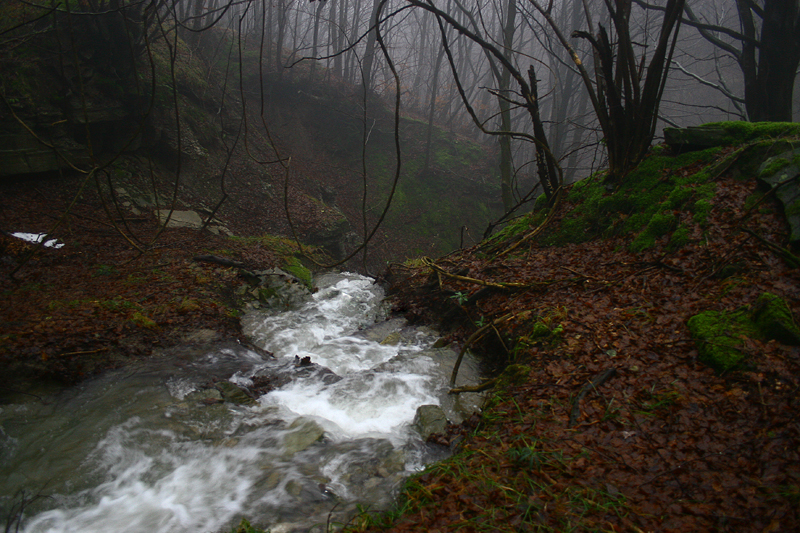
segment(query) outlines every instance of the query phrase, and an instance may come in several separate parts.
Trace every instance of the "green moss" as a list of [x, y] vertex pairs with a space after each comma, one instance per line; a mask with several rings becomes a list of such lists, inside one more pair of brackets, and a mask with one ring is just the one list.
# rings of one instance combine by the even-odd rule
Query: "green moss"
[[[713, 198], [715, 187], [711, 179], [715, 174], [707, 168], [721, 151], [718, 147], [674, 156], [665, 155], [664, 149], [652, 150], [650, 154], [626, 179], [619, 190], [610, 195], [601, 180], [594, 177], [574, 184], [566, 200], [576, 206], [557, 228], [543, 238], [544, 244], [580, 243], [599, 236], [613, 236], [641, 232], [632, 245], [632, 250], [641, 251], [653, 245], [656, 239], [675, 229], [678, 220], [669, 212], [679, 209], [694, 210], [696, 202]], [[706, 208], [711, 204], [700, 204], [701, 220], [707, 216]], [[686, 172], [687, 169], [700, 168], [698, 172]]]
[[700, 200], [695, 203], [694, 208], [694, 213], [693, 220], [698, 224], [702, 226], [706, 225], [708, 217], [712, 207], [712, 203], [708, 200]]
[[284, 260], [283, 269], [294, 276], [310, 289], [313, 288], [312, 284], [313, 276], [310, 270], [304, 266], [297, 257], [289, 257]]
[[744, 338], [764, 340], [774, 340], [789, 345], [800, 345], [800, 329], [795, 325], [791, 311], [785, 301], [773, 293], [763, 293], [752, 306], [738, 309], [734, 311], [705, 311], [689, 319], [687, 325], [697, 345], [699, 359], [713, 368], [722, 372], [740, 368], [747, 364], [748, 355], [744, 350]]
[[138, 311], [132, 314], [131, 319], [137, 326], [142, 327], [148, 329], [153, 329], [157, 328], [157, 323], [149, 317]]
[[529, 229], [536, 226], [540, 222], [543, 217], [543, 214], [533, 212], [514, 219], [510, 222], [501, 230], [499, 232], [492, 236], [490, 240], [494, 242], [501, 242], [522, 234]]
[[724, 140], [729, 144], [737, 144], [765, 138], [772, 139], [783, 137], [800, 135], [800, 124], [795, 123], [777, 122], [761, 122], [729, 121], [725, 122], [709, 123], [704, 125], [704, 127], [721, 129], [726, 133]]
[[759, 175], [760, 177], [771, 176], [777, 173], [791, 163], [790, 161], [784, 158], [780, 157], [776, 157], [769, 160], [768, 164], [760, 171]]
[[747, 358], [747, 354], [743, 351], [744, 343], [743, 337], [757, 337], [757, 330], [745, 311], [727, 312], [705, 311], [689, 319], [687, 325], [697, 345], [699, 360], [718, 371], [723, 372], [735, 369], [743, 366]]
[[752, 308], [752, 319], [762, 336], [767, 339], [773, 339], [788, 345], [800, 345], [800, 331], [795, 323], [790, 309], [784, 300], [774, 294], [765, 292], [758, 299]]
[[686, 187], [675, 187], [666, 200], [667, 207], [671, 209], [677, 209], [683, 206], [689, 198], [693, 197], [693, 189]]
[[267, 531], [253, 527], [246, 519], [242, 519], [239, 525], [234, 527], [231, 531], [231, 533], [268, 533]]
[[664, 212], [653, 215], [645, 228], [634, 240], [630, 246], [630, 250], [635, 253], [640, 252], [654, 245], [656, 239], [665, 235], [677, 227], [678, 219], [672, 212]]
[[681, 248], [689, 242], [689, 228], [685, 225], [681, 224], [673, 233], [670, 239], [668, 248], [671, 250], [675, 250]]

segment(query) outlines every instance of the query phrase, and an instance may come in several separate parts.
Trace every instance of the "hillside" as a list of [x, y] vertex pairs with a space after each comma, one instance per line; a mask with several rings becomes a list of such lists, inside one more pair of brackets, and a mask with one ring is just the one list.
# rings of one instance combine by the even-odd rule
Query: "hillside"
[[[434, 440], [455, 454], [409, 480], [392, 514], [362, 513], [347, 526], [355, 531], [790, 531], [800, 529], [800, 429], [797, 418], [800, 332], [792, 319], [800, 312], [798, 240], [798, 129], [788, 125], [717, 124], [713, 143], [680, 142], [656, 147], [616, 191], [608, 191], [601, 172], [568, 188], [554, 208], [541, 203], [487, 240], [476, 242], [486, 224], [498, 216], [498, 189], [492, 151], [455, 132], [434, 127], [429, 165], [425, 165], [427, 123], [405, 115], [397, 125], [404, 157], [392, 204], [363, 261], [359, 255], [344, 266], [384, 275], [396, 311], [412, 321], [438, 324], [457, 347], [482, 353], [492, 393], [484, 412]], [[162, 347], [239, 337], [242, 307], [267, 303], [266, 270], [280, 266], [295, 283], [309, 283], [312, 271], [343, 260], [381, 217], [396, 176], [392, 106], [301, 64], [285, 72], [258, 69], [259, 50], [235, 39], [232, 30], [210, 30], [195, 39], [155, 40], [128, 65], [102, 34], [87, 26], [71, 32], [77, 65], [63, 59], [58, 30], [35, 31], [16, 42], [14, 20], [29, 16], [25, 2], [7, 2], [0, 8], [9, 38], [0, 52], [4, 113], [0, 120], [0, 258], [2, 399], [42, 394], [111, 368], [128, 365]], [[31, 245], [11, 235], [20, 232], [47, 233], [65, 245], [61, 248]], [[189, 210], [207, 227], [173, 227], [164, 222]]]
[[574, 185], [557, 208], [522, 218], [496, 237], [468, 250], [392, 269], [396, 310], [415, 320], [436, 320], [451, 329], [451, 340], [481, 352], [503, 372], [494, 380], [492, 398], [483, 414], [438, 441], [457, 450], [454, 456], [408, 481], [395, 514], [361, 516], [353, 531], [796, 531], [800, 482], [797, 400], [800, 338], [790, 315], [800, 311], [798, 261], [787, 246], [794, 237], [774, 193], [757, 179], [780, 175], [784, 187], [797, 189], [797, 168], [791, 163], [796, 140], [759, 139], [751, 126], [731, 124], [727, 131], [745, 128], [721, 146], [680, 154], [663, 145], [656, 148], [615, 194], [606, 192], [601, 174]]
[[[366, 116], [360, 92], [331, 78], [321, 67], [312, 78], [307, 63], [281, 72], [259, 68], [259, 54], [252, 44], [238, 52], [238, 34], [215, 28], [194, 39], [156, 37], [132, 60], [128, 51], [87, 18], [77, 18], [75, 31], [66, 31], [65, 17], [22, 25], [41, 13], [23, 2], [7, 2], [0, 9], [8, 39], [0, 48], [4, 113], [0, 117], [0, 276], [4, 305], [0, 335], [0, 361], [11, 390], [26, 390], [40, 379], [73, 382], [148, 354], [154, 349], [192, 339], [199, 330], [208, 338], [239, 334], [238, 316], [244, 301], [256, 299], [253, 288], [229, 266], [195, 261], [194, 257], [213, 255], [254, 272], [278, 266], [304, 279], [324, 265], [340, 264], [376, 226], [391, 189], [396, 164], [392, 107], [372, 94]], [[428, 125], [408, 116], [398, 124], [403, 147], [401, 173], [390, 209], [364, 254], [347, 262], [346, 269], [378, 272], [389, 263], [422, 253], [437, 255], [474, 242], [488, 222], [498, 216], [499, 190], [488, 149], [453, 132], [433, 126], [430, 164], [424, 169], [424, 138]], [[17, 232], [50, 235], [66, 245], [60, 249], [32, 246], [11, 235]], [[76, 55], [63, 54], [63, 43], [70, 42]]]
[[[92, 174], [91, 184], [116, 211], [118, 200], [132, 204], [139, 211], [152, 211], [153, 204], [212, 215], [236, 236], [295, 235], [306, 243], [325, 247], [337, 260], [346, 257], [381, 220], [396, 175], [393, 104], [334, 79], [321, 67], [312, 71], [307, 62], [279, 71], [261, 62], [257, 45], [234, 32], [216, 28], [196, 36], [163, 36], [140, 46], [135, 57], [89, 21], [78, 21], [80, 36], [73, 41], [77, 64], [58, 47], [70, 34], [61, 35], [57, 25], [32, 36], [16, 29], [22, 44], [13, 43], [0, 50], [0, 70], [9, 73], [2, 93], [8, 111], [0, 120], [0, 135], [6, 147], [0, 154], [0, 178], [31, 184], [58, 175], [74, 179], [76, 191], [87, 172]], [[403, 115], [398, 128], [402, 148], [400, 173], [392, 205], [369, 247], [368, 257], [349, 267], [380, 271], [388, 261], [402, 260], [416, 253], [443, 254], [465, 244], [474, 244], [488, 223], [500, 216], [499, 186], [490, 150], [460, 134], [433, 126], [429, 165], [425, 166], [427, 123]], [[9, 25], [37, 14], [34, 8], [14, 1], [1, 9]], [[5, 223], [3, 231], [22, 231]]]

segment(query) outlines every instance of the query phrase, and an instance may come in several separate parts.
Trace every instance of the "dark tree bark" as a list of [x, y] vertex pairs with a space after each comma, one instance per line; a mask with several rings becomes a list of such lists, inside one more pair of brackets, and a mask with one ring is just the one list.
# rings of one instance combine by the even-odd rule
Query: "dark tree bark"
[[[744, 74], [745, 85], [744, 90], [747, 113], [751, 121], [792, 121], [792, 100], [794, 84], [800, 57], [800, 0], [764, 0], [762, 9], [757, 9], [755, 2], [748, 0], [737, 0], [737, 6], [745, 38], [742, 42], [740, 65]], [[762, 17], [760, 39], [756, 41], [756, 26], [753, 15]]]
[[[794, 85], [800, 60], [800, 0], [735, 0], [739, 22], [739, 29], [735, 30], [719, 24], [711, 24], [700, 19], [694, 12], [690, 3], [686, 3], [684, 23], [695, 28], [708, 41], [735, 58], [743, 74], [745, 106], [749, 121], [774, 121], [789, 122], [793, 120], [792, 110]], [[638, 4], [653, 10], [663, 11], [662, 7], [648, 3], [643, 0], [635, 0]]]
[[574, 32], [573, 36], [584, 38], [590, 42], [595, 53], [595, 77], [593, 81], [582, 62], [550, 14], [537, 0], [530, 0], [532, 5], [542, 14], [570, 55], [583, 80], [604, 136], [608, 158], [607, 183], [618, 184], [640, 162], [649, 148], [655, 133], [660, 102], [679, 28], [685, 0], [667, 0], [658, 37], [646, 66], [644, 51], [638, 60], [630, 33], [631, 0], [606, 0], [615, 36], [613, 40], [601, 24], [597, 35], [581, 31]]

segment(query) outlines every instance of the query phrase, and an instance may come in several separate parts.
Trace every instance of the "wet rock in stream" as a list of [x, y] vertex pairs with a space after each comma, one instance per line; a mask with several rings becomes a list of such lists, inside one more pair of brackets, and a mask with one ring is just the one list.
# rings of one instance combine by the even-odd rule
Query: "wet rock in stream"
[[427, 441], [433, 434], [442, 434], [446, 433], [448, 421], [445, 413], [441, 407], [437, 405], [423, 405], [418, 408], [413, 422], [413, 426], [418, 432], [423, 440]]

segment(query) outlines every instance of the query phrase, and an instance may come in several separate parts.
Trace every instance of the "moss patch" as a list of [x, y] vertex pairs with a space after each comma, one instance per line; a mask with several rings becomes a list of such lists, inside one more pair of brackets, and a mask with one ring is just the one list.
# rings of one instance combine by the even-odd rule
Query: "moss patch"
[[747, 364], [748, 354], [745, 350], [745, 338], [764, 340], [774, 340], [789, 345], [800, 345], [800, 331], [795, 324], [791, 311], [784, 300], [772, 293], [763, 293], [752, 306], [730, 311], [705, 311], [689, 319], [687, 325], [696, 343], [700, 360], [718, 371], [723, 372], [739, 368]]
[[702, 127], [721, 129], [725, 132], [725, 136], [722, 141], [725, 144], [739, 144], [760, 139], [775, 139], [783, 137], [800, 135], [800, 124], [788, 122], [760, 122], [729, 121], [725, 122], [709, 123]]
[[757, 337], [757, 330], [745, 311], [728, 312], [706, 311], [690, 318], [687, 324], [697, 345], [699, 360], [718, 371], [723, 372], [737, 368], [743, 365], [747, 358], [747, 353], [743, 350], [744, 344], [744, 337]]
[[763, 337], [767, 339], [773, 339], [784, 344], [795, 346], [800, 344], [800, 332], [795, 323], [791, 311], [785, 301], [773, 293], [763, 293], [753, 306], [751, 313], [752, 320]]
[[[566, 201], [576, 206], [557, 228], [550, 231], [543, 239], [545, 244], [554, 245], [584, 242], [596, 237], [640, 233], [631, 245], [631, 251], [638, 252], [653, 246], [656, 239], [668, 234], [679, 227], [679, 221], [673, 212], [679, 210], [692, 212], [696, 223], [703, 224], [706, 220], [716, 188], [712, 179], [727, 159], [723, 159], [714, 165], [710, 165], [718, 156], [720, 149], [716, 148], [674, 156], [667, 155], [664, 147], [655, 147], [650, 154], [626, 179], [617, 191], [609, 194], [598, 175], [573, 185]], [[688, 234], [688, 229], [682, 237], [674, 241], [673, 247], [685, 243]]]
[[284, 260], [283, 269], [294, 276], [310, 289], [313, 289], [312, 280], [313, 276], [311, 271], [302, 264], [298, 258], [294, 257], [289, 257]]

